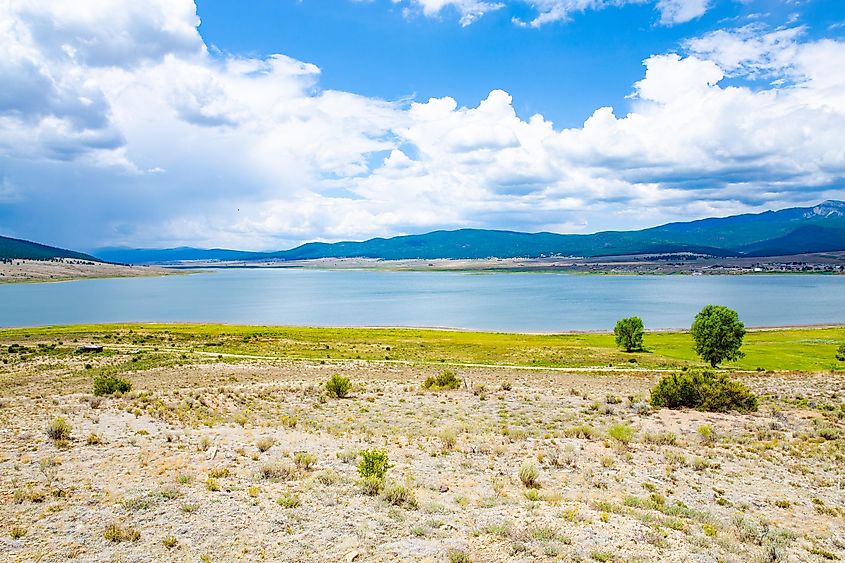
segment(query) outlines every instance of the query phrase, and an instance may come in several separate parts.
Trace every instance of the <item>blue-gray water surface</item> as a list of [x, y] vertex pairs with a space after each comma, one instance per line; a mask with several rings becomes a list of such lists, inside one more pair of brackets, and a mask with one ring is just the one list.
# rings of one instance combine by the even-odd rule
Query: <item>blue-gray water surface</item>
[[214, 322], [248, 324], [331, 326], [423, 326], [504, 331], [549, 332], [568, 330], [611, 330], [617, 318], [638, 314], [651, 329], [689, 327], [697, 311], [707, 304], [722, 304], [736, 309], [747, 326], [770, 326], [845, 323], [845, 276], [797, 275], [695, 276], [597, 276], [564, 274], [512, 273], [482, 274], [447, 272], [394, 272], [361, 270], [257, 269], [224, 269], [190, 275], [115, 279], [94, 279], [60, 283], [0, 285], [0, 326], [34, 326], [55, 324], [122, 322]]

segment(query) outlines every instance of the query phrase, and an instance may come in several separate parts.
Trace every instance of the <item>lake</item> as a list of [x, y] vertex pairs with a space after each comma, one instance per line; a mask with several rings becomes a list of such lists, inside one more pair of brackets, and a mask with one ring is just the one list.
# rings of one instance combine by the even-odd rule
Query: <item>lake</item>
[[527, 273], [394, 272], [362, 270], [254, 269], [223, 269], [189, 275], [144, 278], [98, 279], [39, 284], [0, 284], [0, 326], [33, 326], [53, 324], [132, 322], [214, 322], [248, 324], [333, 326], [389, 326], [446, 327], [499, 331], [551, 332], [569, 330], [612, 330], [617, 318], [638, 314], [650, 329], [689, 327], [695, 314], [706, 304], [722, 304], [736, 309], [747, 326], [778, 326], [845, 322], [845, 276], [794, 275], [696, 276], [603, 276]]

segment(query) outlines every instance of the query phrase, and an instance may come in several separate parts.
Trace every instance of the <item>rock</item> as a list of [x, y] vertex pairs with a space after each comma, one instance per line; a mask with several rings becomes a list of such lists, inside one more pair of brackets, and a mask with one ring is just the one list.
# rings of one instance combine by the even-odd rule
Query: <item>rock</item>
[[355, 551], [353, 551], [348, 553], [345, 557], [345, 561], [350, 562], [354, 561], [359, 556], [359, 552]]

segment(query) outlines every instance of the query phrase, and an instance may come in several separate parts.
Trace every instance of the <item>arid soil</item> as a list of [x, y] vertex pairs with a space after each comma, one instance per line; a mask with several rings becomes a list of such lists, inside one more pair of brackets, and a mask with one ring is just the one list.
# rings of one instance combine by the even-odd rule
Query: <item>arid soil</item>
[[171, 274], [180, 272], [161, 267], [143, 266], [128, 266], [69, 259], [39, 260], [19, 260], [15, 259], [10, 262], [0, 262], [0, 283], [64, 281], [87, 278], [124, 277], [155, 276]]
[[[0, 367], [0, 560], [9, 561], [695, 561], [820, 561], [845, 558], [845, 392], [841, 375], [741, 376], [761, 397], [760, 412], [748, 415], [653, 410], [646, 405], [656, 374], [585, 374], [484, 368], [460, 370], [466, 388], [426, 392], [420, 383], [436, 369], [359, 362], [337, 363], [184, 359], [184, 364], [125, 374], [134, 388], [123, 396], [93, 397], [90, 371], [127, 358], [79, 355], [61, 362], [39, 359]], [[392, 465], [385, 481], [394, 494], [365, 495], [357, 470], [359, 449], [384, 448]], [[335, 372], [352, 379], [353, 389], [346, 399], [327, 398], [323, 383]], [[72, 428], [69, 441], [51, 440], [44, 430], [57, 417], [64, 417]], [[537, 469], [537, 485], [522, 481], [521, 476]]]

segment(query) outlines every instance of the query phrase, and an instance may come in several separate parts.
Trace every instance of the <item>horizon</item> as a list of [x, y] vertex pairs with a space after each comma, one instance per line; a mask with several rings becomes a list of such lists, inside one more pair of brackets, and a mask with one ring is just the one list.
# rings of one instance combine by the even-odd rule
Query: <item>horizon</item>
[[243, 5], [182, 0], [153, 2], [147, 6], [85, 2], [7, 3], [0, 11], [6, 93], [0, 97], [0, 223], [6, 236], [72, 249], [182, 247], [276, 250], [313, 242], [359, 241], [448, 230], [473, 229], [570, 234], [638, 230], [670, 223], [812, 205], [842, 198], [845, 172], [845, 6], [833, 0], [628, 0], [619, 2], [418, 0], [314, 3], [262, 1]]

